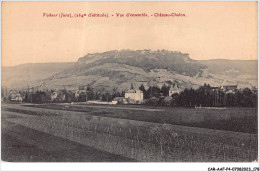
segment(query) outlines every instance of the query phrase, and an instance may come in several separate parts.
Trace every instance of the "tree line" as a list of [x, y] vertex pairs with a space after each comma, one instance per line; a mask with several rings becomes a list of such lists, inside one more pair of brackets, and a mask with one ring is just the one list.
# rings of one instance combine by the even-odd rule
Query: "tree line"
[[119, 97], [124, 96], [124, 91], [120, 92], [119, 93], [115, 87], [112, 92], [112, 93], [107, 92], [105, 93], [98, 92], [94, 92], [94, 88], [88, 87], [84, 90], [78, 90], [77, 92], [64, 89], [56, 91], [54, 90], [49, 90], [41, 91], [29, 92], [27, 91], [21, 94], [25, 95], [24, 96], [24, 102], [31, 103], [35, 103], [39, 104], [46, 103], [52, 103], [50, 102], [57, 103], [62, 103], [81, 102], [85, 102], [89, 100], [94, 100], [109, 101], [107, 102], [112, 101], [115, 97]]
[[[143, 103], [147, 105], [167, 106], [184, 107], [222, 107], [257, 107], [257, 93], [248, 88], [238, 89], [230, 93], [223, 90], [219, 89], [212, 88], [209, 84], [205, 84], [197, 89], [187, 88], [180, 92], [169, 95], [170, 87], [164, 84], [161, 88], [157, 86], [151, 86], [146, 89], [143, 84], [139, 88], [143, 93], [144, 100]], [[125, 91], [119, 92], [116, 87], [110, 92], [100, 93], [102, 92], [95, 92], [93, 88], [88, 87], [84, 90], [78, 90], [78, 92], [67, 90], [65, 89], [56, 91], [52, 90], [29, 92], [28, 91], [21, 93], [23, 96], [24, 102], [33, 103], [52, 103], [50, 102], [59, 103], [84, 102], [89, 100], [93, 100], [110, 101], [117, 97], [125, 97]], [[131, 85], [131, 90], [134, 87]]]
[[228, 92], [221, 89], [212, 88], [209, 84], [205, 84], [197, 89], [189, 88], [185, 89], [179, 93], [174, 93], [169, 98], [169, 91], [170, 87], [163, 85], [161, 89], [157, 87], [153, 86], [150, 87], [146, 90], [142, 84], [139, 89], [143, 91], [145, 100], [143, 104], [152, 105], [168, 106], [185, 107], [242, 107], [257, 107], [257, 93], [248, 88], [240, 89], [233, 90], [232, 92]]

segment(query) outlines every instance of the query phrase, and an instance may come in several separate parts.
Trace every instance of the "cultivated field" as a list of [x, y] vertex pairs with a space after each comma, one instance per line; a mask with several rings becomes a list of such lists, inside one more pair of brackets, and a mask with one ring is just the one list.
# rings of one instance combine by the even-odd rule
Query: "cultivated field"
[[186, 126], [214, 129], [239, 132], [252, 133], [257, 134], [257, 108], [238, 108], [216, 109], [199, 109], [183, 108], [161, 107], [148, 106], [138, 105], [98, 105], [76, 104], [46, 104], [44, 105], [26, 105], [30, 107], [35, 107], [49, 109], [56, 109], [61, 110], [81, 112], [85, 112], [90, 115], [106, 117], [115, 118], [127, 119], [139, 121], [153, 122], [158, 123], [163, 123]]
[[252, 161], [257, 159], [257, 113], [256, 109], [195, 109], [169, 108], [138, 106], [103, 106], [79, 104], [74, 105], [68, 104], [23, 105], [4, 104], [2, 107], [2, 118], [10, 122], [16, 123], [27, 127], [63, 138], [98, 149], [140, 161], [145, 161], [154, 162], [159, 161], [182, 162], [194, 162], [198, 161], [203, 162], [219, 162], [217, 161], [231, 162]]

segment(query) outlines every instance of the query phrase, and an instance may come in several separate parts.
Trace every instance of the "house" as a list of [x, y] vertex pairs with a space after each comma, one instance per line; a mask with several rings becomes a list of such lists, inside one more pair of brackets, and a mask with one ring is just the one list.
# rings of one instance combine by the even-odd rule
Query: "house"
[[84, 93], [84, 94], [87, 93], [87, 90], [78, 90], [78, 92], [79, 94]]
[[237, 90], [237, 85], [228, 85], [224, 86], [224, 85], [220, 87], [221, 90], [227, 93], [235, 93]]
[[55, 91], [51, 93], [51, 101], [53, 101], [57, 99], [58, 95], [58, 91]]
[[141, 104], [143, 101], [143, 92], [140, 90], [135, 90], [131, 89], [133, 90], [129, 90], [125, 92], [125, 97], [128, 101], [128, 103], [135, 104]]
[[66, 91], [62, 90], [54, 90], [56, 91], [52, 91], [51, 94], [51, 101], [59, 101], [57, 102], [61, 101], [64, 101], [66, 98]]
[[178, 94], [182, 91], [177, 84], [174, 83], [173, 87], [172, 85], [171, 88], [169, 90], [169, 96], [171, 96], [176, 93], [178, 93]]
[[220, 87], [211, 87], [211, 88], [213, 91], [218, 90], [220, 90]]
[[20, 93], [16, 95], [15, 100], [16, 101], [18, 102], [22, 102], [23, 99]]
[[235, 94], [235, 93], [237, 90], [237, 85], [223, 85], [219, 87], [211, 87], [211, 88], [213, 91], [213, 106], [217, 106], [217, 107], [221, 106], [225, 106], [226, 104], [227, 98], [227, 94]]
[[10, 99], [11, 101], [22, 102], [23, 99], [21, 94], [19, 93], [11, 93], [10, 95]]
[[71, 90], [71, 91], [74, 95], [75, 98], [78, 98], [80, 94], [79, 90]]

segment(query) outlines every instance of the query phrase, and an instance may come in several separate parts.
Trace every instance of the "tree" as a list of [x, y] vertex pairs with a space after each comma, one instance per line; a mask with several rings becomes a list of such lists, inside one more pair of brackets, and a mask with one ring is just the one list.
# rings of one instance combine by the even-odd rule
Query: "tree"
[[106, 94], [102, 94], [102, 101], [108, 101], [106, 102], [112, 101], [112, 95], [111, 97], [110, 93], [104, 93]]
[[123, 97], [125, 97], [125, 91], [122, 91], [120, 96]]
[[141, 84], [141, 87], [140, 85], [139, 90], [143, 91], [144, 94], [146, 92], [146, 90], [143, 84]]
[[178, 103], [177, 103], [179, 96], [179, 94], [177, 93], [173, 93], [175, 94], [172, 94], [171, 98], [172, 96], [171, 105], [172, 106], [177, 106]]
[[96, 93], [94, 97], [94, 100], [100, 100], [101, 98], [101, 94], [97, 92]]
[[146, 92], [146, 97], [149, 98], [155, 97], [158, 98], [160, 97], [161, 89], [156, 86], [151, 86], [153, 87], [150, 86]]
[[65, 94], [65, 102], [69, 102], [67, 103], [74, 102], [76, 100], [75, 96], [71, 91], [67, 91]]
[[94, 91], [92, 90], [94, 89], [89, 86], [87, 86], [86, 91]]
[[190, 88], [191, 89], [186, 89], [182, 92], [180, 94], [178, 98], [177, 104], [180, 106], [191, 107], [193, 107], [196, 103], [196, 93], [194, 89]]
[[133, 90], [134, 88], [133, 84], [132, 83], [130, 89]]
[[92, 88], [91, 90], [87, 91], [86, 94], [86, 100], [94, 100], [95, 98], [95, 94]]
[[29, 98], [27, 90], [25, 93], [25, 97], [24, 102], [29, 102]]
[[78, 101], [81, 102], [86, 102], [86, 93], [82, 92], [80, 93], [79, 94]]
[[144, 99], [148, 99], [147, 92], [143, 84], [141, 84], [140, 88], [139, 86], [139, 91], [140, 89], [143, 93], [143, 95]]
[[34, 103], [40, 104], [48, 102], [48, 98], [45, 92], [41, 91], [36, 91], [35, 95], [33, 96], [35, 96]]
[[113, 88], [112, 99], [113, 99], [117, 97], [120, 97], [121, 95], [117, 90], [119, 89], [116, 87]]
[[240, 102], [240, 105], [244, 107], [253, 107], [253, 104], [252, 99], [253, 95], [250, 89], [249, 88], [245, 88], [244, 90], [243, 88], [242, 94], [242, 98]]
[[161, 89], [161, 93], [165, 96], [169, 96], [169, 93], [170, 87], [165, 85], [166, 84], [164, 84]]

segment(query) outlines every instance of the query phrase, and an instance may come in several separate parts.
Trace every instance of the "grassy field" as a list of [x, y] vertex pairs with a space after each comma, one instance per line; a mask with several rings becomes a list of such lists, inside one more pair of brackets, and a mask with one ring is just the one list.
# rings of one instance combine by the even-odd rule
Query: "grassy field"
[[[223, 162], [252, 161], [257, 158], [257, 134], [210, 129], [199, 127], [192, 127], [181, 125], [181, 123], [188, 125], [195, 124], [200, 125], [203, 121], [219, 121], [224, 120], [232, 122], [233, 119], [241, 119], [255, 116], [255, 109], [227, 109], [223, 110], [167, 108], [158, 108], [162, 111], [144, 111], [150, 107], [141, 106], [115, 106], [123, 108], [118, 109], [111, 106], [98, 106], [57, 104], [55, 105], [32, 105], [28, 106], [10, 105], [3, 106], [2, 110], [6, 113], [5, 117], [11, 122], [26, 126], [67, 139], [109, 152], [142, 161], [156, 162], [154, 161], [195, 162], [199, 161], [202, 162]], [[135, 110], [124, 109], [124, 107], [130, 108], [134, 107]], [[180, 125], [171, 125], [176, 121]], [[184, 117], [179, 117], [184, 114]], [[243, 122], [238, 120], [241, 124]]]
[[42, 132], [18, 125], [14, 123], [11, 123], [3, 119], [1, 128], [2, 132], [1, 139], [1, 153], [2, 151], [1, 157], [2, 161], [15, 162], [112, 162], [116, 161], [123, 162], [131, 162], [135, 160], [127, 158], [110, 153], [91, 148], [71, 141]]
[[[241, 132], [250, 133], [257, 133], [257, 109], [253, 108], [239, 108], [217, 109], [196, 109], [182, 108], [160, 107], [155, 107], [136, 105], [122, 105], [110, 106], [90, 105], [82, 104], [78, 105], [62, 104], [47, 104], [43, 105], [28, 105], [34, 107], [52, 109], [81, 112], [85, 112], [90, 115], [106, 117], [115, 118], [129, 119], [133, 120], [150, 122], [171, 124], [212, 129]], [[159, 111], [151, 111], [151, 109], [157, 110]], [[133, 108], [133, 110], [129, 109]]]

